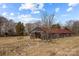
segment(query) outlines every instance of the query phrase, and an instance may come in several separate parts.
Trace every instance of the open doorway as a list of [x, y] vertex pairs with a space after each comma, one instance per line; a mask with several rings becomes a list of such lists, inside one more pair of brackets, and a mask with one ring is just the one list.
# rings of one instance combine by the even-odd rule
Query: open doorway
[[37, 38], [41, 38], [41, 33], [39, 32], [35, 32], [35, 37]]

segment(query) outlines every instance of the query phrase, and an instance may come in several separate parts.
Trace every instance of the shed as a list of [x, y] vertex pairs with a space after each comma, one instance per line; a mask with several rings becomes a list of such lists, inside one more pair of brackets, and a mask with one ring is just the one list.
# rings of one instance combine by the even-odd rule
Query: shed
[[56, 38], [63, 37], [67, 37], [72, 35], [73, 34], [71, 30], [63, 28], [64, 29], [58, 28], [51, 28], [41, 27], [37, 27], [35, 28], [30, 32], [30, 36], [31, 38], [35, 38], [48, 39]]

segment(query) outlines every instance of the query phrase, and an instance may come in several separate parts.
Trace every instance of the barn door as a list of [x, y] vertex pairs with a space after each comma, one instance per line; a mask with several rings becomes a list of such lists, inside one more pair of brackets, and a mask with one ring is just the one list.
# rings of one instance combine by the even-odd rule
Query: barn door
[[35, 37], [37, 38], [41, 38], [41, 33], [39, 32], [35, 32]]

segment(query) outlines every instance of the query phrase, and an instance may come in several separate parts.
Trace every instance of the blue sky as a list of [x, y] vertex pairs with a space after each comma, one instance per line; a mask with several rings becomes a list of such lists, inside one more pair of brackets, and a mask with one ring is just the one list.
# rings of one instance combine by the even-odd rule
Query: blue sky
[[33, 22], [39, 20], [41, 20], [40, 13], [41, 11], [45, 11], [49, 13], [49, 14], [54, 13], [55, 13], [55, 18], [54, 18], [57, 23], [65, 24], [66, 21], [71, 20], [79, 20], [79, 4], [77, 3], [0, 3], [0, 15], [3, 16], [8, 17], [6, 18], [12, 19], [16, 22], [20, 21], [24, 23]]

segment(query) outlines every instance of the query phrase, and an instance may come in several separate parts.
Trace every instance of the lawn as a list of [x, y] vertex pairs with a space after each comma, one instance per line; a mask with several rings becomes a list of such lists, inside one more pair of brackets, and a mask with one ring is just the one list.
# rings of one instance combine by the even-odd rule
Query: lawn
[[3, 56], [78, 56], [79, 54], [79, 37], [78, 36], [72, 37], [68, 37], [62, 38], [54, 39], [53, 38], [51, 42], [43, 41], [40, 39], [30, 39], [29, 36], [19, 36], [15, 37], [0, 37], [0, 55]]

